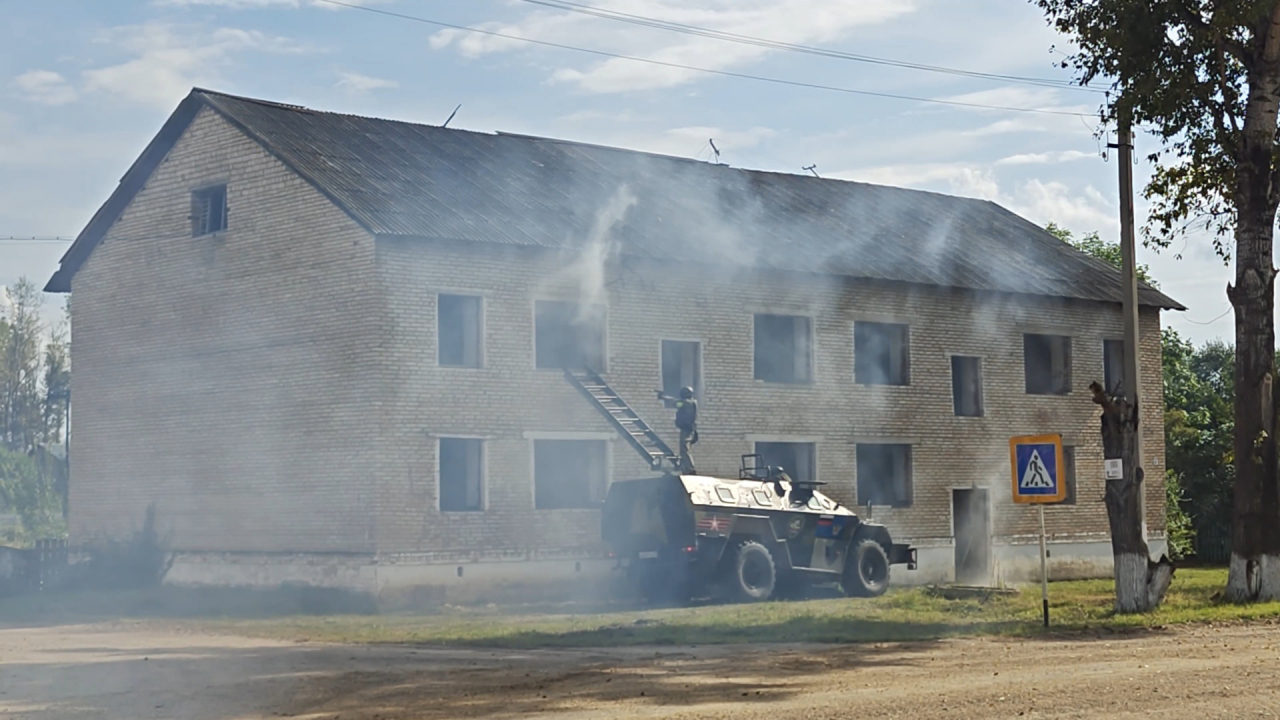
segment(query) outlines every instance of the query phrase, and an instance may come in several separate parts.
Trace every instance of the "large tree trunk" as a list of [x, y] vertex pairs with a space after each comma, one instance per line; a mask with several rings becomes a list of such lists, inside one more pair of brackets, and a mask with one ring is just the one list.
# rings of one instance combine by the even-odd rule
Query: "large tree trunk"
[[1236, 174], [1236, 283], [1226, 288], [1235, 312], [1236, 341], [1234, 454], [1236, 471], [1231, 560], [1225, 598], [1237, 602], [1280, 599], [1280, 499], [1277, 495], [1276, 421], [1274, 395], [1275, 357], [1273, 232], [1276, 210], [1273, 154], [1276, 140], [1277, 110], [1280, 105], [1280, 6], [1255, 29], [1256, 64], [1249, 71], [1249, 94], [1241, 137], [1240, 158]]
[[1095, 382], [1090, 385], [1094, 402], [1102, 408], [1101, 424], [1104, 458], [1123, 460], [1123, 476], [1120, 480], [1106, 479], [1105, 502], [1108, 513], [1113, 550], [1116, 591], [1116, 613], [1135, 613], [1153, 611], [1160, 605], [1173, 577], [1174, 567], [1166, 556], [1155, 562], [1151, 561], [1148, 547], [1143, 536], [1142, 497], [1144, 470], [1137, 464], [1138, 432], [1138, 408], [1122, 398], [1107, 393]]

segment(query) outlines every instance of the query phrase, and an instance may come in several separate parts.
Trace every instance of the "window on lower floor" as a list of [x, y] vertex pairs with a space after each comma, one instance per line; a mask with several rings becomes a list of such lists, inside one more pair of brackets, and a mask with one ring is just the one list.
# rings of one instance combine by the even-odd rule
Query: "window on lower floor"
[[440, 294], [438, 298], [438, 364], [443, 366], [479, 368], [482, 364], [481, 298], [477, 296], [452, 295]]
[[813, 481], [817, 479], [816, 466], [816, 445], [812, 443], [784, 442], [756, 442], [754, 451], [761, 456], [762, 463], [767, 467], [782, 468], [793, 479], [799, 481]]
[[953, 404], [955, 416], [978, 417], [984, 416], [982, 378], [982, 364], [981, 357], [951, 356], [952, 374]]
[[787, 383], [809, 383], [812, 378], [812, 345], [811, 318], [800, 316], [757, 314], [754, 318], [754, 378], [768, 382]]
[[1117, 340], [1105, 340], [1103, 344], [1104, 366], [1104, 388], [1111, 396], [1120, 394], [1124, 373], [1125, 354], [1123, 341]]
[[483, 511], [483, 441], [478, 439], [439, 438], [439, 498], [440, 510], [446, 512]]
[[1071, 338], [1066, 336], [1034, 334], [1024, 334], [1024, 357], [1026, 394], [1055, 395], [1069, 394], [1071, 390]]
[[912, 503], [912, 479], [911, 446], [906, 444], [861, 443], [856, 446], [856, 492], [858, 504], [899, 507], [909, 507]]
[[565, 368], [577, 370], [587, 368], [599, 372], [605, 372], [604, 362], [605, 312], [603, 307], [563, 301], [537, 301], [535, 305], [535, 346], [536, 364], [538, 368], [560, 369]]
[[855, 325], [855, 383], [867, 385], [909, 385], [909, 325], [858, 321]]
[[587, 508], [597, 507], [603, 502], [607, 486], [607, 442], [602, 440], [534, 440], [534, 464], [535, 508], [542, 509]]
[[1064, 499], [1061, 504], [1072, 505], [1077, 503], [1076, 453], [1076, 446], [1063, 446], [1062, 475], [1061, 481], [1065, 489]]

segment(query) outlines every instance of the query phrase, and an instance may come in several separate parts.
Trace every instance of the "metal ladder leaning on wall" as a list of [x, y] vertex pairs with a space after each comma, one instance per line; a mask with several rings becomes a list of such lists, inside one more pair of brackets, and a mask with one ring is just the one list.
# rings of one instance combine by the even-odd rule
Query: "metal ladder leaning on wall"
[[666, 462], [677, 471], [680, 467], [679, 458], [638, 414], [595, 372], [586, 368], [575, 370], [566, 368], [564, 372], [566, 379], [586, 396], [615, 427], [653, 470], [660, 470]]

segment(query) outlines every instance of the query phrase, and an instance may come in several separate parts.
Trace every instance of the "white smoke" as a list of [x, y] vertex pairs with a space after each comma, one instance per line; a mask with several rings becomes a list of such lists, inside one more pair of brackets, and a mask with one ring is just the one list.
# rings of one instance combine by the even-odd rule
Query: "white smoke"
[[619, 253], [619, 242], [614, 235], [614, 230], [625, 218], [629, 210], [637, 202], [628, 185], [623, 184], [597, 213], [592, 228], [581, 253], [575, 261], [565, 268], [564, 273], [577, 287], [580, 305], [578, 323], [587, 320], [586, 314], [598, 312], [606, 297], [606, 274], [608, 265]]

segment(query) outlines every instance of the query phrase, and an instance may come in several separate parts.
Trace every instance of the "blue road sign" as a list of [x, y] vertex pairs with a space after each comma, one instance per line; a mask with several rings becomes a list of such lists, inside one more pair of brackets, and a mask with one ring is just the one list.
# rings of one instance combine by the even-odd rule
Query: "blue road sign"
[[1063, 480], [1063, 457], [1061, 435], [1039, 435], [1010, 438], [1010, 450], [1012, 477], [1012, 496], [1015, 503], [1057, 503], [1065, 499], [1066, 489]]

